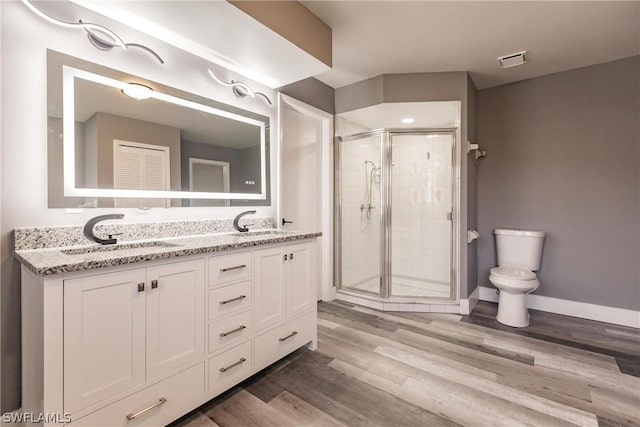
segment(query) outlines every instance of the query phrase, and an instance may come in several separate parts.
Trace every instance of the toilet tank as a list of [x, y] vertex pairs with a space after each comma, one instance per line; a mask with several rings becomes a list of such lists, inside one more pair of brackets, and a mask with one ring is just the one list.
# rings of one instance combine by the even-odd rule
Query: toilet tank
[[498, 266], [507, 265], [512, 265], [526, 268], [532, 271], [536, 271], [540, 269], [540, 265], [545, 235], [543, 231], [534, 231], [503, 229], [495, 229], [494, 233], [496, 241], [497, 257], [497, 262]]

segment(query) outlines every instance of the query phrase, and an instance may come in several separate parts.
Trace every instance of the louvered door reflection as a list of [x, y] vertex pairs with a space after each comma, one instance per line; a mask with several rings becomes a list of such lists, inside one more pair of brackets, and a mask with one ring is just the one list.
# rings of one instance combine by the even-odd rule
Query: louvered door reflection
[[[125, 189], [155, 191], [166, 191], [170, 189], [170, 157], [169, 147], [114, 140], [114, 189]], [[116, 198], [114, 207], [167, 207], [168, 199]]]

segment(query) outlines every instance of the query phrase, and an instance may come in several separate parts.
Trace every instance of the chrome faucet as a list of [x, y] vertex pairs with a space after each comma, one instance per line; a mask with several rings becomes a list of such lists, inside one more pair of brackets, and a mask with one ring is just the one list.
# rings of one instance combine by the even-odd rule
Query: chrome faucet
[[112, 237], [118, 235], [121, 233], [108, 234], [108, 239], [104, 239], [97, 237], [94, 233], [94, 227], [97, 223], [105, 220], [116, 219], [122, 219], [124, 216], [124, 214], [105, 214], [107, 215], [102, 215], [91, 218], [84, 226], [84, 234], [87, 239], [92, 240], [102, 245], [108, 245], [117, 243], [117, 239]]
[[[246, 211], [239, 214], [234, 218], [233, 223], [233, 227], [239, 232], [247, 232], [249, 231], [248, 227], [239, 225], [239, 221], [242, 217], [246, 215], [254, 214], [257, 212], [254, 210], [249, 210], [251, 211]], [[247, 224], [250, 225], [254, 225], [252, 224]]]

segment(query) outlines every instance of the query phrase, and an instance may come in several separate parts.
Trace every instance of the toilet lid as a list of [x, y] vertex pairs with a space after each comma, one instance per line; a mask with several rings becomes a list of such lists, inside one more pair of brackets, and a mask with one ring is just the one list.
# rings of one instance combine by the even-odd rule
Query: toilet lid
[[490, 270], [491, 274], [500, 277], [507, 279], [524, 280], [532, 280], [536, 278], [536, 274], [533, 272], [525, 268], [514, 266], [510, 266], [507, 265], [503, 266], [495, 267]]

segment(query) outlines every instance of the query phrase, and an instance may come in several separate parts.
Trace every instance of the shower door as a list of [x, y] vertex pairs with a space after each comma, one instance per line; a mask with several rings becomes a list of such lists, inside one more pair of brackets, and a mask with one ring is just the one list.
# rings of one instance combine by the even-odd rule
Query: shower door
[[383, 132], [375, 132], [339, 138], [336, 147], [336, 194], [337, 208], [336, 212], [338, 221], [336, 253], [337, 258], [336, 269], [336, 281], [341, 289], [370, 294], [379, 295], [381, 291], [381, 200], [380, 196], [382, 145]]
[[455, 299], [453, 266], [453, 237], [454, 155], [454, 132], [422, 132], [414, 133], [391, 133], [390, 141], [391, 149], [391, 192], [390, 215], [391, 219], [390, 284], [389, 297], [414, 298], [436, 298]]
[[454, 262], [454, 170], [455, 129], [423, 130], [380, 130], [337, 138], [336, 151], [336, 240], [335, 277], [338, 289], [377, 296], [385, 300], [404, 301], [432, 299], [449, 301], [457, 298]]

